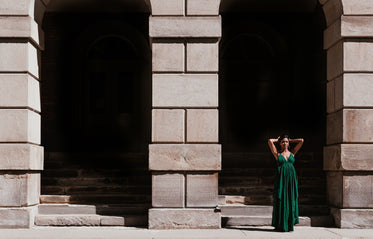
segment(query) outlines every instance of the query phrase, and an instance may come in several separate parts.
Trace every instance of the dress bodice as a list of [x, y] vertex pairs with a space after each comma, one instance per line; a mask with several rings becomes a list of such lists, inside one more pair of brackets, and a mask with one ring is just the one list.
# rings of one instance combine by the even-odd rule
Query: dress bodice
[[280, 166], [281, 165], [285, 163], [289, 163], [293, 164], [295, 161], [295, 159], [292, 153], [291, 152], [287, 161], [286, 158], [281, 154], [279, 154], [278, 158], [278, 162]]

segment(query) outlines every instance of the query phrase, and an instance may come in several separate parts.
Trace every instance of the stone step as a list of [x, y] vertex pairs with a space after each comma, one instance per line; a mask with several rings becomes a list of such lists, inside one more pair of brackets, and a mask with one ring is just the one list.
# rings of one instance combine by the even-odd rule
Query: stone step
[[35, 216], [35, 225], [38, 226], [147, 226], [147, 216], [143, 215], [137, 215], [115, 216], [103, 216], [95, 214], [67, 214], [63, 215], [59, 214], [55, 214], [43, 215], [40, 214]]
[[63, 203], [65, 204], [40, 204], [38, 207], [38, 213], [41, 214], [88, 214], [111, 215], [119, 215], [140, 214], [147, 215], [148, 209], [152, 206], [149, 204], [125, 204], [103, 205], [87, 205], [73, 204], [69, 204]]
[[[229, 216], [227, 217], [222, 217], [222, 227], [246, 226], [270, 226], [272, 221], [272, 217], [270, 216]], [[302, 216], [303, 217], [299, 217], [299, 224], [296, 225], [298, 226], [311, 226], [311, 218]]]
[[233, 204], [229, 205], [225, 205], [219, 206], [221, 210], [221, 215], [224, 216], [265, 216], [263, 215], [270, 216], [272, 213], [272, 206], [258, 205], [246, 205], [236, 204]]
[[61, 203], [84, 204], [121, 204], [125, 203], [132, 204], [130, 203], [139, 204], [145, 204], [151, 202], [151, 195], [137, 194], [120, 194], [122, 193], [114, 194], [103, 193], [101, 194], [96, 194], [84, 194], [62, 195], [41, 195], [40, 199], [41, 203]]

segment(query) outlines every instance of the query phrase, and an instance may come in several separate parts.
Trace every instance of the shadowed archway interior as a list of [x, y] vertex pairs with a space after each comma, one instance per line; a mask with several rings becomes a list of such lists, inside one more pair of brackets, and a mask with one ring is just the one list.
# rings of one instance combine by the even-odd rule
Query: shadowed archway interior
[[[219, 181], [219, 194], [244, 196], [245, 204], [258, 204], [271, 205], [276, 163], [267, 146], [267, 138], [276, 137], [283, 133], [288, 133], [293, 138], [302, 137], [306, 140], [301, 152], [297, 154], [295, 166], [298, 175], [300, 196], [299, 203], [305, 205], [326, 205], [326, 195], [325, 174], [322, 167], [323, 163], [322, 152], [325, 140], [326, 94], [325, 53], [323, 49], [323, 32], [325, 21], [321, 6], [314, 1], [242, 1], [222, 1], [220, 8], [223, 22], [219, 64], [219, 95], [220, 142], [223, 148], [223, 166]], [[311, 213], [321, 213], [316, 211]]]

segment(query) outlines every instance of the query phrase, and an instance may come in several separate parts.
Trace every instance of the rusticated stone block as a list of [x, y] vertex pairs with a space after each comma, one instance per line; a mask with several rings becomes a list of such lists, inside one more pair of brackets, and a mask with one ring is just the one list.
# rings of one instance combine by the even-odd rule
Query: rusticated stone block
[[43, 164], [44, 158], [43, 154], [44, 150], [42, 146], [39, 146], [31, 144], [12, 144], [6, 143], [8, 144], [0, 144], [0, 170], [43, 170]]
[[152, 111], [152, 142], [184, 142], [184, 132], [185, 132], [184, 128], [185, 124], [184, 120], [185, 116], [185, 110], [179, 109], [157, 109]]
[[5, 206], [9, 207], [16, 206], [27, 206], [34, 205], [39, 203], [40, 189], [40, 173], [34, 173], [32, 174], [0, 174], [0, 185], [4, 185], [0, 189], [0, 206]]
[[214, 212], [214, 209], [149, 209], [149, 229], [219, 229], [221, 226], [221, 214], [218, 212]]
[[201, 170], [221, 170], [221, 145], [217, 144], [184, 144], [180, 145], [176, 144], [149, 144], [149, 170], [171, 170], [169, 171], [180, 170], [192, 171]]
[[100, 224], [100, 215], [86, 215], [82, 214], [84, 215], [37, 215], [35, 218], [35, 225], [40, 226], [99, 226]]
[[186, 188], [186, 197], [187, 195], [186, 204], [187, 207], [214, 207], [218, 205], [218, 173], [211, 174], [187, 174], [186, 183], [187, 181]]
[[331, 24], [338, 18], [343, 14], [343, 10], [342, 1], [338, 0], [329, 0], [323, 5], [324, 15], [325, 13], [326, 23], [328, 27]]
[[0, 0], [0, 15], [26, 15], [33, 16], [33, 12], [34, 8], [33, 9], [34, 0], [20, 0], [16, 1], [4, 0]]
[[33, 226], [34, 224], [34, 218], [37, 210], [36, 206], [32, 206], [34, 207], [12, 208], [0, 208], [0, 228], [29, 228]]
[[331, 214], [332, 214], [337, 227], [344, 228], [372, 228], [373, 214], [373, 209], [346, 209], [332, 208], [331, 210]]
[[344, 42], [344, 48], [343, 46], [344, 56], [344, 71], [352, 71], [369, 72], [373, 71], [373, 43], [369, 42]]
[[334, 93], [335, 85], [335, 80], [334, 80], [327, 83], [327, 112], [330, 113], [334, 112], [335, 110], [335, 97]]
[[184, 72], [184, 43], [152, 43], [152, 66], [153, 72]]
[[343, 11], [345, 15], [372, 15], [373, 13], [373, 1], [371, 0], [360, 0], [357, 2], [353, 0], [344, 0], [343, 3]]
[[329, 81], [339, 76], [343, 73], [344, 67], [344, 54], [343, 49], [344, 45], [343, 41], [340, 41], [327, 50], [327, 80]]
[[2, 42], [0, 45], [0, 55], [2, 56], [0, 59], [0, 72], [29, 72], [37, 78], [39, 77], [38, 50], [30, 43], [8, 43]]
[[339, 111], [328, 115], [326, 121], [327, 127], [326, 138], [327, 144], [339, 143], [342, 142], [343, 136], [343, 111]]
[[187, 109], [187, 142], [213, 142], [218, 143], [218, 130], [219, 126], [218, 121], [218, 110], [214, 109]]
[[343, 106], [348, 107], [368, 107], [373, 105], [373, 94], [371, 93], [373, 88], [373, 74], [343, 74], [343, 85], [341, 84], [343, 88], [343, 92], [339, 94], [343, 96]]
[[340, 144], [336, 145], [328, 146], [324, 147], [324, 170], [332, 170], [365, 171], [373, 171], [373, 144]]
[[219, 15], [219, 12], [220, 0], [187, 0], [187, 15]]
[[154, 16], [161, 15], [184, 15], [184, 8], [185, 4], [184, 0], [151, 0], [152, 15]]
[[40, 44], [41, 42], [38, 36], [42, 35], [42, 30], [38, 28], [38, 25], [31, 16], [24, 16], [22, 17], [4, 17], [0, 18], [0, 37], [17, 38], [28, 38], [35, 42], [36, 44]]
[[359, 208], [373, 208], [372, 188], [373, 186], [373, 175], [361, 175], [349, 176], [343, 175], [343, 208], [348, 208], [352, 207]]
[[152, 207], [184, 207], [185, 203], [185, 180], [183, 174], [152, 174]]
[[175, 17], [171, 16], [167, 17], [159, 17], [149, 17], [149, 33], [150, 37], [156, 38], [173, 37], [202, 37], [217, 38], [221, 37], [221, 16], [209, 17]]
[[41, 118], [39, 114], [27, 109], [0, 109], [0, 142], [29, 142], [37, 144], [40, 144], [41, 125]]
[[218, 107], [218, 75], [216, 74], [153, 74], [153, 91], [152, 95], [153, 99], [153, 107]]
[[327, 186], [327, 196], [329, 204], [334, 205], [332, 206], [340, 207], [342, 206], [343, 194], [343, 177], [341, 172], [327, 172], [327, 178], [326, 176]]
[[26, 74], [0, 74], [0, 82], [1, 86], [0, 91], [0, 107], [28, 107], [40, 112], [40, 90], [39, 82], [32, 77]]
[[350, 110], [343, 110], [344, 117], [343, 128], [343, 142], [373, 142], [373, 109], [360, 109], [358, 110], [352, 109]]
[[187, 43], [187, 72], [218, 72], [218, 56], [219, 46], [218, 42], [214, 43]]

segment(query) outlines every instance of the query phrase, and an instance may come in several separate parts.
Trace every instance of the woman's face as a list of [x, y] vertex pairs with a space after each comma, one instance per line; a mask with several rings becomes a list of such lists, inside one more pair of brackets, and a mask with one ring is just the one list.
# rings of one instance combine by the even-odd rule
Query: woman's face
[[281, 149], [283, 150], [288, 149], [289, 145], [289, 139], [287, 138], [283, 138], [280, 142]]

